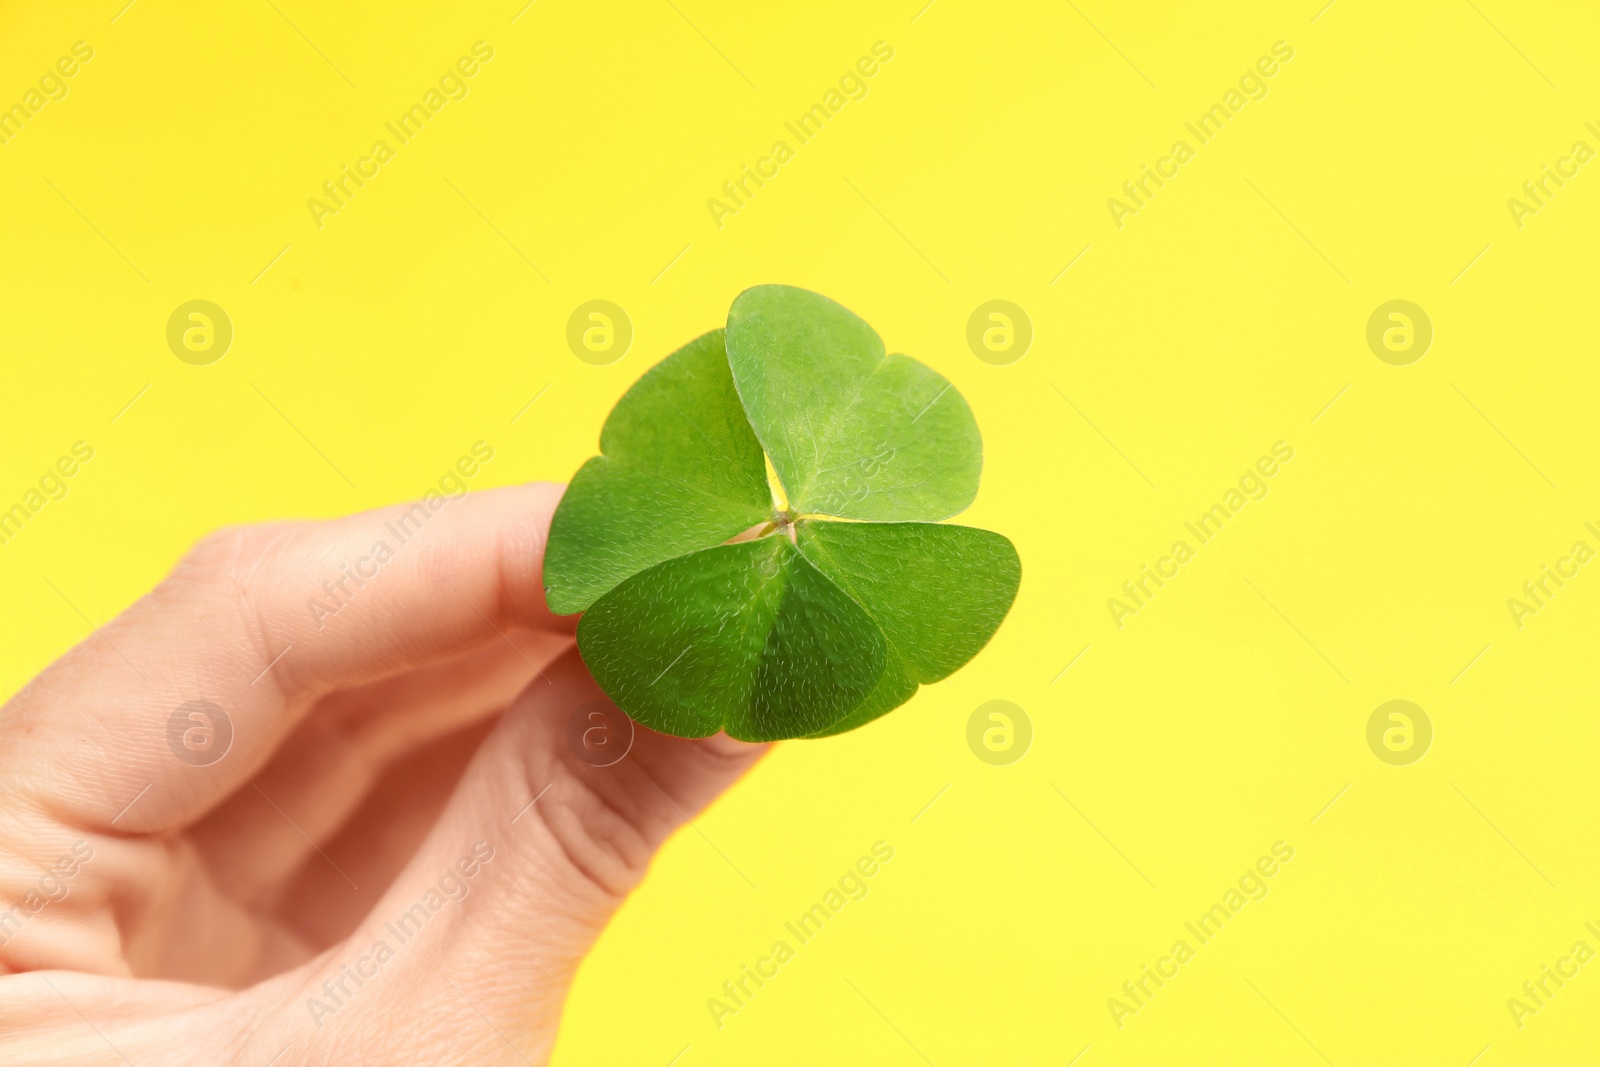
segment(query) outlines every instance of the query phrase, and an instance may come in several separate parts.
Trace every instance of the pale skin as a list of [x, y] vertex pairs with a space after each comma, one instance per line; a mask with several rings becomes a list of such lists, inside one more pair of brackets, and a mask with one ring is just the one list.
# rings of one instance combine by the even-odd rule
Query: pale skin
[[[685, 740], [638, 729], [628, 756], [609, 768], [586, 764], [566, 739], [572, 709], [601, 695], [574, 651], [573, 623], [546, 610], [540, 564], [560, 486], [532, 485], [474, 493], [441, 506], [393, 556], [331, 602], [322, 584], [370, 552], [405, 505], [328, 521], [229, 528], [200, 542], [156, 588], [36, 677], [0, 711], [0, 1049], [7, 1064], [544, 1064], [554, 1044], [563, 1003], [579, 963], [667, 838], [741, 776], [766, 750], [723, 737]], [[225, 754], [177, 755], [168, 738], [168, 718], [195, 699], [224, 709], [234, 732]], [[390, 926], [421, 902], [427, 914], [398, 936]], [[307, 608], [311, 598], [339, 607], [332, 615]]]

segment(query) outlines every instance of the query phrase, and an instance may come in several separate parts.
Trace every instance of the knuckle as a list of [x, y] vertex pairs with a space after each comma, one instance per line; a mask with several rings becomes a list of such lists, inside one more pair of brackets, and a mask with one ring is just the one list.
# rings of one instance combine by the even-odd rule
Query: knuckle
[[294, 524], [240, 525], [224, 527], [205, 535], [189, 549], [174, 572], [174, 577], [245, 589], [250, 586], [251, 580], [274, 555], [295, 528]]
[[204, 536], [188, 550], [165, 580], [148, 595], [148, 600], [157, 608], [188, 615], [197, 613], [221, 626], [227, 633], [237, 635], [250, 654], [272, 656], [276, 650], [265, 652], [269, 634], [283, 627], [283, 620], [274, 618], [273, 584], [281, 585], [292, 544], [306, 524], [281, 523], [269, 525], [240, 525], [221, 528]]
[[582, 878], [611, 898], [623, 897], [642, 880], [657, 846], [653, 832], [641, 822], [640, 813], [618, 787], [614, 776], [589, 768], [567, 772], [567, 795], [542, 814], [542, 821], [561, 853]]

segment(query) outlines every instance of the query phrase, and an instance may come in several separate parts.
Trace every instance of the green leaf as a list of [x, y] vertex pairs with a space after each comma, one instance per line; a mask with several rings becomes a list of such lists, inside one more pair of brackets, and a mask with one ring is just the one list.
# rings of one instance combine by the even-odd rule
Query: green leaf
[[806, 736], [810, 738], [823, 738], [845, 733], [865, 725], [899, 707], [911, 699], [919, 689], [918, 683], [907, 671], [903, 663], [893, 651], [888, 650], [885, 657], [885, 668], [879, 682], [864, 700], [839, 721], [826, 728]]
[[1000, 534], [970, 527], [924, 523], [850, 523], [805, 521], [796, 524], [798, 551], [862, 607], [885, 636], [887, 665], [878, 685], [862, 704], [819, 734], [828, 735], [856, 728], [898, 706], [914, 694], [918, 686], [943, 679], [969, 661], [991, 638], [1013, 603], [1020, 581], [1020, 560], [1011, 542]]
[[686, 737], [707, 736], [721, 729], [737, 739], [759, 741], [805, 736], [832, 725], [871, 693], [885, 667], [885, 644], [878, 627], [854, 600], [813, 566], [786, 537], [780, 535], [706, 549], [657, 564], [619, 584], [587, 610], [578, 626], [579, 649], [595, 680], [617, 704], [639, 723], [658, 731]]
[[[818, 294], [783, 286], [761, 286], [738, 296], [726, 328], [700, 337], [648, 371], [619, 401], [601, 432], [601, 454], [579, 469], [553, 519], [545, 566], [548, 603], [558, 613], [585, 612], [578, 626], [579, 650], [597, 682], [623, 710], [650, 729], [694, 738], [724, 730], [736, 739], [765, 740], [841, 733], [878, 717], [963, 665], [989, 640], [1015, 598], [1021, 567], [1009, 540], [985, 531], [934, 523], [967, 508], [975, 496], [982, 460], [981, 439], [969, 408], [947, 379], [907, 356], [887, 354], [879, 337], [854, 314]], [[792, 512], [809, 517], [791, 527], [774, 510], [765, 469], [770, 457]], [[728, 540], [768, 518], [780, 518], [777, 533], [736, 544]]]
[[720, 329], [692, 341], [649, 370], [625, 394], [610, 413], [601, 433], [601, 456], [589, 460], [574, 477], [553, 518], [545, 561], [546, 595], [551, 610], [565, 615], [583, 610], [624, 579], [662, 561], [721, 543], [771, 516], [772, 500], [762, 453], [733, 387]]
[[742, 292], [730, 308], [726, 343], [733, 379], [752, 426], [770, 458], [795, 512], [877, 521], [943, 519], [967, 509], [976, 495], [982, 459], [981, 437], [969, 406], [946, 378], [905, 355], [887, 355], [880, 337], [856, 315], [822, 295], [789, 286], [763, 285]]

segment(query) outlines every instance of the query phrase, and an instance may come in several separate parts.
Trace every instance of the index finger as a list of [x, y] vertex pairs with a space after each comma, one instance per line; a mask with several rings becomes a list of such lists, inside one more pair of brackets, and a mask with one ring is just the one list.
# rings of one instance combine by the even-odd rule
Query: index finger
[[547, 483], [481, 491], [459, 498], [437, 497], [327, 521], [241, 527], [222, 531], [199, 543], [153, 591], [57, 661], [11, 700], [0, 718], [0, 777], [15, 782], [53, 815], [86, 828], [135, 833], [170, 829], [192, 821], [249, 779], [318, 696], [458, 657], [528, 629], [571, 630], [545, 603], [541, 570], [549, 523], [563, 487]]

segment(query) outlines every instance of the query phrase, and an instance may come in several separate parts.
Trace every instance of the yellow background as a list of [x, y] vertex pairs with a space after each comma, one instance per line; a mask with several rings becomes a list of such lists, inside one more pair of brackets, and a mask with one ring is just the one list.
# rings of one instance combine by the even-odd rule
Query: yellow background
[[[8, 506], [80, 438], [97, 454], [0, 554], [0, 687], [10, 693], [89, 630], [117, 612], [158, 579], [194, 538], [223, 523], [340, 513], [418, 495], [479, 438], [497, 451], [473, 487], [570, 476], [618, 395], [654, 360], [721, 321], [739, 289], [776, 280], [827, 292], [953, 381], [974, 407], [987, 444], [983, 491], [963, 521], [1009, 534], [1025, 562], [1017, 607], [977, 661], [882, 722], [832, 741], [788, 744], [667, 848], [580, 974], [555, 1058], [561, 1064], [880, 1064], [1409, 1063], [1455, 1066], [1592, 1061], [1600, 1016], [1600, 963], [1591, 963], [1519, 1030], [1505, 1003], [1600, 921], [1595, 703], [1600, 566], [1589, 565], [1519, 630], [1505, 604], [1600, 519], [1593, 304], [1600, 163], [1590, 163], [1519, 230], [1505, 203], [1600, 120], [1596, 14], [1575, 3], [1129, 5], [1105, 3], [724, 3], [719, 0], [337, 5], [103, 0], [0, 8], [0, 102], [10, 103], [79, 39], [96, 55], [0, 154], [0, 502]], [[745, 1009], [716, 1028], [705, 1004], [879, 839], [896, 857]], [[1269, 487], [1120, 630], [1105, 605], [1279, 439], [1296, 449]], [[1296, 858], [1138, 1014], [1115, 1026], [1106, 1003], [1279, 839]], [[881, 39], [895, 57], [747, 206], [718, 229], [704, 203]], [[495, 59], [319, 231], [305, 204], [480, 39]], [[1117, 228], [1105, 203], [1281, 39], [1295, 58], [1136, 215]], [[625, 359], [602, 368], [575, 359], [563, 339], [570, 311], [594, 297], [624, 306], [636, 332]], [[179, 362], [163, 336], [172, 309], [195, 297], [216, 301], [235, 324], [231, 352], [206, 368]], [[1380, 363], [1364, 341], [1372, 309], [1397, 297], [1421, 304], [1436, 328], [1432, 350], [1410, 367]], [[1014, 700], [1032, 717], [1033, 748], [1012, 766], [986, 766], [966, 746], [967, 717], [990, 699]], [[1364, 740], [1372, 709], [1399, 697], [1425, 708], [1436, 736], [1420, 763], [1386, 766]], [[1025, 308], [1036, 338], [1020, 362], [992, 367], [966, 347], [968, 314], [995, 297]]]

